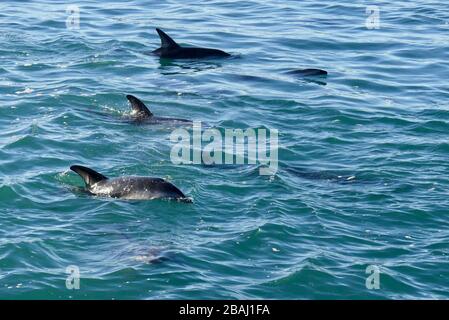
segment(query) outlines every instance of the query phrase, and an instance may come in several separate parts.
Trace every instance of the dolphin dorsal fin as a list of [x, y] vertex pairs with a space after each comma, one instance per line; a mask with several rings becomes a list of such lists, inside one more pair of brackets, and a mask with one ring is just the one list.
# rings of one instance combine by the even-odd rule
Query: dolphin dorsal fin
[[160, 37], [161, 41], [161, 48], [168, 49], [172, 49], [181, 47], [175, 42], [175, 41], [159, 28], [155, 28], [158, 33]]
[[108, 178], [93, 170], [89, 168], [81, 166], [75, 165], [70, 167], [71, 170], [75, 172], [82, 177], [87, 186], [89, 187], [98, 182], [103, 180], [107, 180]]
[[132, 95], [128, 95], [126, 96], [130, 103], [134, 113], [139, 117], [142, 118], [152, 117], [153, 115], [143, 102], [134, 96]]

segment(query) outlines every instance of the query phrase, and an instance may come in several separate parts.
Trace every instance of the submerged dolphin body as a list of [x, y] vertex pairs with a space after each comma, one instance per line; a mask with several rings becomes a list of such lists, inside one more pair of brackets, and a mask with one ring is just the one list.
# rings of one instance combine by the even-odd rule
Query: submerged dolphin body
[[74, 165], [69, 168], [82, 177], [86, 185], [86, 188], [88, 192], [94, 195], [113, 198], [117, 198], [129, 200], [148, 200], [162, 198], [180, 200], [187, 202], [191, 201], [174, 185], [160, 178], [144, 177], [122, 177], [114, 179], [110, 179], [91, 169], [83, 166]]
[[131, 105], [132, 110], [131, 117], [132, 120], [138, 123], [143, 123], [156, 124], [164, 122], [172, 122], [177, 123], [175, 122], [186, 123], [191, 123], [191, 121], [189, 120], [177, 118], [159, 117], [153, 115], [153, 114], [143, 102], [136, 97], [132, 95], [128, 95], [126, 96], [129, 101]]
[[345, 184], [350, 184], [354, 183], [359, 182], [359, 178], [354, 175], [348, 175], [340, 174], [330, 171], [312, 171], [304, 168], [286, 167], [285, 170], [288, 173], [301, 178], [311, 180], [324, 180], [330, 182], [340, 183]]
[[170, 37], [164, 32], [160, 29], [156, 28], [161, 40], [161, 47], [153, 51], [152, 53], [162, 58], [175, 59], [198, 59], [212, 57], [228, 57], [231, 55], [221, 50], [215, 49], [204, 48], [194, 47], [183, 47], [179, 45]]

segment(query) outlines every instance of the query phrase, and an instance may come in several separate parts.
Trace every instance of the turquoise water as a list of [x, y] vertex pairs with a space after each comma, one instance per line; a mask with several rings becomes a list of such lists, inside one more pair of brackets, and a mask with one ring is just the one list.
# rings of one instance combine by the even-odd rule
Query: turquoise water
[[[372, 2], [296, 1], [199, 1], [189, 6], [183, 1], [135, 1], [101, 3], [79, 0], [80, 29], [66, 29], [66, 1], [1, 1], [0, 12], [0, 298], [100, 299], [206, 299], [225, 298], [316, 299], [449, 298], [449, 139], [449, 49], [449, 7], [442, 1], [375, 1], [380, 10], [379, 30], [366, 28], [366, 7]], [[260, 176], [256, 166], [174, 165], [170, 160], [170, 126], [135, 126], [121, 119], [130, 112], [124, 95], [133, 94], [143, 99], [156, 115], [200, 120], [214, 128], [274, 128], [279, 130], [279, 170], [274, 177]], [[81, 163], [112, 177], [124, 175], [146, 175], [167, 178], [195, 201], [191, 204], [166, 201], [131, 202], [90, 197], [78, 191], [83, 182], [68, 166]], [[160, 45], [154, 27], [160, 27], [180, 43], [222, 49], [235, 55], [231, 59], [206, 61], [161, 61], [147, 53]], [[329, 72], [328, 78], [303, 79], [284, 73], [297, 68], [322, 68]], [[80, 273], [80, 290], [66, 289], [67, 266], [76, 265]], [[379, 289], [366, 288], [367, 266], [379, 266]]]

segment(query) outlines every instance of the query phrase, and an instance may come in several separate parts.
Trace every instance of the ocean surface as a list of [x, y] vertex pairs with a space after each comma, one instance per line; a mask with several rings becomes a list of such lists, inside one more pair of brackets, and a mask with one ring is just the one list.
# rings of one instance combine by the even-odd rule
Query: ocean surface
[[[76, 23], [77, 12], [65, 1], [0, 1], [0, 299], [348, 299], [449, 298], [449, 7], [445, 1], [295, 1], [291, 0], [215, 1], [108, 1], [78, 0], [79, 30]], [[131, 113], [125, 94], [132, 94], [142, 99], [155, 115], [196, 120], [223, 132], [227, 129], [276, 129], [279, 133], [279, 169], [274, 176], [259, 175], [259, 165], [228, 165], [174, 164], [170, 159], [172, 125], [137, 125], [124, 120]], [[136, 175], [166, 178], [194, 200], [192, 204], [166, 200], [132, 201], [93, 197], [81, 192], [83, 181], [68, 168], [74, 164], [86, 165], [110, 177]], [[195, 61], [167, 61], [148, 54], [161, 45], [155, 27], [163, 29], [180, 44], [216, 48], [232, 53], [232, 58]], [[319, 68], [329, 71], [328, 77], [304, 78], [287, 72], [303, 68]]]

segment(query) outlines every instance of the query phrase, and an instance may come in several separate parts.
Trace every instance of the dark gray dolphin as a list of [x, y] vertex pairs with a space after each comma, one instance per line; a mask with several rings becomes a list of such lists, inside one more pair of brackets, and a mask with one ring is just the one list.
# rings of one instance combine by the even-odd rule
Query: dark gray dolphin
[[204, 48], [194, 47], [182, 47], [179, 45], [170, 37], [160, 29], [156, 28], [161, 40], [161, 47], [153, 51], [152, 53], [161, 57], [161, 58], [176, 59], [198, 59], [212, 57], [228, 57], [231, 55], [221, 50], [215, 49]]
[[70, 169], [80, 175], [83, 179], [86, 185], [86, 190], [93, 195], [130, 200], [148, 200], [161, 198], [181, 200], [187, 202], [191, 202], [176, 186], [160, 178], [144, 177], [122, 177], [114, 179], [110, 179], [91, 169], [83, 166], [74, 165], [70, 167]]
[[320, 69], [309, 68], [307, 69], [298, 69], [287, 72], [288, 74], [302, 76], [302, 77], [317, 76], [327, 76], [328, 72], [324, 70]]
[[131, 105], [132, 110], [131, 117], [132, 120], [138, 123], [142, 123], [157, 124], [163, 122], [172, 122], [191, 123], [191, 121], [189, 120], [177, 118], [159, 117], [154, 116], [153, 114], [143, 102], [136, 97], [132, 95], [128, 95], [126, 96], [129, 101]]

